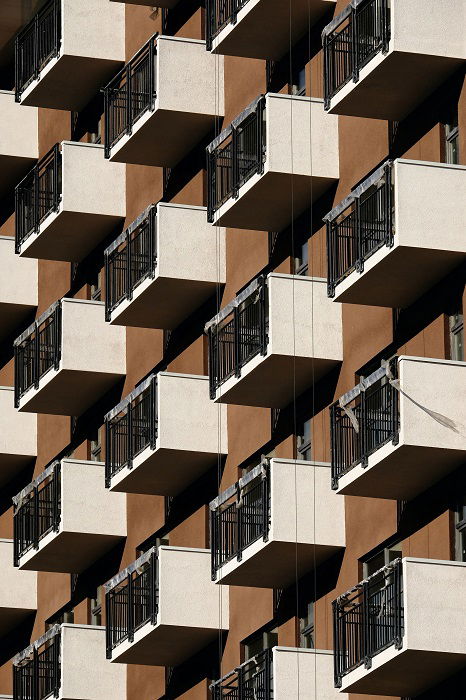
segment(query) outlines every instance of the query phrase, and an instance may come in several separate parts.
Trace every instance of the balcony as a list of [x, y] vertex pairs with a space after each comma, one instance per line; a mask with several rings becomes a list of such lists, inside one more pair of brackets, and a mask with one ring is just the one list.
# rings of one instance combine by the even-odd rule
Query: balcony
[[218, 0], [208, 0], [206, 9], [207, 19], [207, 46], [213, 53], [254, 58], [280, 60], [290, 49], [290, 44], [294, 44], [307, 32], [309, 28], [327, 12], [334, 11], [336, 0], [297, 0], [292, 4], [292, 13], [289, 6], [281, 0], [232, 0], [228, 3]]
[[85, 5], [71, 3], [66, 0], [49, 0], [20, 32], [15, 39], [15, 72], [16, 100], [22, 104], [55, 109], [81, 111], [125, 61], [124, 6], [102, 0], [86, 0]]
[[398, 308], [407, 307], [431, 288], [466, 258], [466, 246], [463, 223], [466, 217], [466, 204], [462, 193], [466, 188], [466, 166], [397, 159], [386, 163], [365, 180], [345, 199], [326, 216], [327, 232], [329, 295], [339, 302]]
[[214, 129], [217, 121], [224, 113], [223, 61], [205, 51], [205, 41], [184, 38], [154, 35], [105, 88], [105, 154], [111, 161], [156, 166], [174, 166]]
[[331, 408], [332, 483], [339, 494], [403, 500], [410, 500], [458, 467], [465, 460], [466, 438], [462, 429], [466, 418], [464, 399], [466, 388], [466, 362], [399, 356], [360, 381], [356, 387], [340, 398]]
[[329, 651], [275, 646], [256, 655], [211, 685], [211, 700], [224, 700], [224, 698], [258, 698], [265, 700], [348, 700], [348, 695], [335, 689], [333, 675], [333, 653]]
[[160, 372], [155, 375], [151, 375], [106, 416], [106, 484], [112, 491], [173, 496], [183, 490], [217, 463], [219, 455], [227, 454], [228, 448], [226, 406], [219, 413], [217, 407], [209, 400], [208, 377]]
[[[10, 191], [33, 165], [39, 156], [38, 145], [38, 108], [20, 106], [15, 101], [14, 93], [0, 89], [0, 120], [2, 127], [0, 134], [0, 196], [8, 195]], [[0, 18], [0, 45], [1, 45], [1, 23]], [[0, 71], [1, 69], [1, 48], [0, 50]], [[0, 6], [0, 17], [3, 10]]]
[[27, 260], [18, 258], [15, 254], [15, 246], [13, 237], [7, 236], [0, 236], [0, 264], [1, 268], [0, 279], [0, 339], [4, 339], [12, 333], [35, 312], [38, 302], [38, 265], [36, 260]]
[[[269, 93], [252, 102], [207, 148], [208, 218], [211, 223], [228, 227], [269, 231], [279, 231], [284, 229], [339, 179], [338, 134], [338, 119], [325, 113], [320, 99]], [[291, 204], [291, 191], [293, 195], [293, 208]], [[312, 121], [312, 138], [310, 126]]]
[[125, 167], [119, 164], [110, 164], [104, 160], [104, 148], [99, 145], [64, 141], [54, 146], [16, 187], [16, 252], [23, 256], [43, 259], [79, 262], [87, 255], [124, 220], [126, 213], [125, 200], [126, 196]]
[[[345, 547], [345, 528], [344, 499], [339, 499], [331, 490], [329, 483], [329, 464], [292, 460], [272, 459], [265, 460], [210, 503], [212, 579], [224, 584], [268, 588], [286, 588], [303, 575]], [[290, 519], [290, 512], [297, 516]]]
[[37, 416], [32, 414], [21, 414], [16, 411], [14, 401], [14, 387], [0, 387], [0, 485], [4, 484], [13, 478], [27, 466], [32, 464], [37, 454]]
[[433, 0], [354, 0], [323, 31], [324, 67], [324, 90], [326, 107], [330, 113], [399, 121], [405, 117], [461, 66], [466, 57], [466, 45], [464, 41], [464, 5], [462, 0], [451, 0], [447, 7]]
[[220, 589], [210, 579], [210, 558], [208, 550], [161, 546], [150, 550], [106, 584], [107, 638], [107, 657], [113, 662], [143, 665], [176, 666], [218, 638], [220, 631], [229, 629], [229, 595], [227, 587]]
[[75, 416], [79, 416], [120, 380], [124, 377], [126, 370], [126, 352], [125, 329], [104, 323], [104, 303], [68, 298], [64, 298], [56, 302], [17, 338], [14, 344], [15, 358], [15, 405], [20, 411]]
[[105, 628], [101, 627], [76, 624], [62, 624], [53, 626], [35, 642], [14, 657], [13, 662], [13, 683], [15, 700], [42, 700], [52, 697], [62, 700], [102, 700], [107, 697], [116, 700], [126, 700], [126, 669], [122, 666], [113, 666], [105, 660]]
[[225, 230], [214, 228], [207, 223], [205, 207], [160, 203], [151, 206], [105, 250], [106, 308], [106, 320], [119, 325], [171, 329], [175, 328], [214, 294], [226, 280], [225, 243]]
[[326, 297], [326, 280], [302, 276], [271, 273], [266, 277], [262, 276], [256, 279], [205, 326], [209, 341], [209, 369], [211, 398], [222, 403], [277, 408], [284, 407], [328, 372], [339, 365], [343, 358], [341, 306], [334, 304]]
[[104, 463], [66, 459], [51, 465], [13, 499], [15, 507], [14, 518], [15, 565], [22, 569], [40, 571], [70, 573], [80, 573], [114, 547], [126, 537], [126, 497], [122, 494], [111, 494], [105, 489], [104, 472]]
[[457, 671], [466, 664], [466, 638], [464, 622], [466, 614], [466, 603], [463, 593], [466, 580], [466, 563], [409, 558], [395, 561], [377, 572], [334, 601], [335, 685], [345, 692], [389, 696], [416, 697]]
[[13, 540], [0, 539], [0, 565], [2, 573], [2, 585], [0, 589], [0, 639], [36, 612], [37, 606], [37, 574], [33, 572], [21, 572], [13, 566]]

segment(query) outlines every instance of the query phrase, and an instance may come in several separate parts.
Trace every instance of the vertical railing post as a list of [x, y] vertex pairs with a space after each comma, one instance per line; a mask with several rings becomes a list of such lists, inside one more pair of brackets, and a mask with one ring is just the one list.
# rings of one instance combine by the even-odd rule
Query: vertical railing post
[[385, 167], [385, 202], [386, 210], [385, 208], [386, 222], [386, 243], [388, 247], [393, 247], [394, 241], [392, 226], [393, 224], [392, 217], [392, 183], [393, 167], [389, 162]]
[[55, 465], [52, 477], [53, 487], [52, 486], [53, 494], [53, 501], [52, 505], [53, 511], [52, 519], [53, 529], [56, 533], [58, 531], [61, 518], [61, 510], [60, 506], [61, 496], [61, 480], [62, 476], [61, 471], [61, 466], [59, 463]]
[[39, 500], [38, 489], [36, 485], [33, 490], [33, 495], [32, 499], [33, 507], [32, 527], [33, 533], [32, 531], [33, 548], [38, 551], [39, 545]]
[[270, 498], [270, 473], [269, 466], [265, 466], [265, 474], [262, 475], [261, 484], [262, 510], [262, 526], [263, 534], [262, 532], [264, 542], [268, 541], [269, 529], [269, 520]]
[[128, 64], [125, 69], [126, 75], [126, 82], [125, 86], [126, 98], [126, 117], [127, 121], [126, 134], [131, 136], [132, 130], [132, 87], [131, 66], [132, 65]]
[[156, 625], [157, 613], [157, 571], [158, 559], [156, 554], [157, 553], [153, 551], [151, 555], [149, 564], [150, 568], [149, 579], [149, 609], [150, 621], [152, 625]]
[[267, 286], [267, 279], [263, 276], [260, 282], [260, 293], [259, 300], [260, 308], [259, 312], [260, 332], [260, 355], [265, 356], [267, 352], [268, 338], [267, 327], [268, 309]]
[[217, 384], [217, 375], [218, 351], [215, 352], [214, 342], [218, 345], [218, 333], [214, 332], [213, 326], [209, 327], [207, 332], [208, 342], [208, 357], [209, 379], [209, 391], [210, 399], [215, 399]]
[[211, 509], [210, 512], [209, 525], [210, 523], [210, 536], [211, 558], [211, 578], [214, 582], [216, 579], [217, 566], [218, 558], [219, 543], [218, 530], [218, 509]]
[[237, 127], [233, 126], [231, 136], [231, 148], [232, 152], [231, 163], [232, 175], [231, 173], [232, 180], [231, 184], [232, 194], [232, 198], [237, 199], [239, 195], [239, 174], [238, 151], [238, 140]]
[[241, 341], [240, 322], [240, 314], [237, 306], [235, 306], [233, 313], [233, 332], [234, 354], [234, 359], [235, 377], [239, 378], [241, 374], [241, 358], [240, 345]]
[[130, 231], [127, 235], [126, 254], [126, 268], [125, 273], [126, 281], [126, 286], [125, 295], [126, 299], [131, 300], [133, 296], [132, 264], [133, 248], [133, 244]]
[[263, 118], [265, 106], [265, 97], [258, 102], [256, 109], [256, 134], [257, 142], [256, 146], [257, 150], [257, 166], [256, 166], [258, 174], [263, 174], [264, 168], [264, 151], [265, 147], [264, 138], [264, 127]]
[[127, 409], [126, 417], [127, 435], [127, 465], [128, 469], [131, 469], [133, 465], [133, 451], [132, 447], [133, 443], [133, 416], [132, 403], [129, 403]]
[[112, 653], [112, 622], [113, 614], [111, 600], [112, 593], [112, 589], [105, 592], [105, 618], [106, 622], [105, 627], [106, 651], [106, 659], [110, 660]]
[[371, 619], [370, 612], [369, 589], [369, 583], [365, 580], [362, 585], [362, 616], [363, 638], [363, 653], [364, 665], [366, 669], [370, 669], [372, 665], [372, 655], [371, 632]]
[[158, 433], [158, 425], [157, 398], [158, 386], [157, 379], [155, 376], [151, 381], [149, 388], [149, 400], [150, 410], [149, 419], [150, 423], [149, 427], [150, 435], [150, 448], [154, 450], [156, 446], [156, 441]]
[[105, 280], [104, 285], [105, 293], [105, 321], [109, 322], [111, 317], [112, 301], [110, 279], [110, 257], [105, 250], [104, 257], [104, 268]]
[[128, 642], [131, 643], [134, 641], [134, 619], [133, 608], [134, 604], [133, 589], [133, 583], [132, 574], [128, 572], [127, 597], [127, 609], [128, 631]]
[[111, 426], [110, 421], [106, 420], [104, 425], [105, 435], [105, 487], [110, 489], [112, 470], [112, 463], [113, 453], [111, 435]]

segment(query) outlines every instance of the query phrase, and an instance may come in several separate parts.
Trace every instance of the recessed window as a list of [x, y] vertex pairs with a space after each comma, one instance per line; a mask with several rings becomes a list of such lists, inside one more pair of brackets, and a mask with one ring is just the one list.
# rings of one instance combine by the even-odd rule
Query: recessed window
[[292, 79], [293, 81], [290, 87], [291, 95], [304, 96], [306, 93], [306, 71], [305, 66], [296, 68], [293, 71]]
[[450, 359], [462, 361], [464, 357], [464, 318], [462, 310], [458, 310], [449, 316], [449, 330], [450, 352]]
[[295, 253], [294, 260], [294, 274], [303, 276], [307, 275], [308, 271], [308, 241], [306, 240], [305, 242], [298, 245]]
[[90, 442], [90, 457], [91, 461], [95, 461], [98, 462], [102, 461], [102, 427], [100, 427], [95, 434], [94, 438]]
[[455, 560], [462, 562], [466, 562], [466, 497], [465, 502], [459, 506], [455, 514], [456, 536], [455, 541]]
[[459, 164], [459, 138], [458, 115], [457, 106], [452, 112], [444, 126], [445, 150], [445, 162], [449, 164]]
[[314, 649], [314, 614], [315, 606], [314, 602], [309, 602], [306, 607], [306, 611], [303, 617], [299, 617], [299, 648]]
[[243, 644], [244, 652], [244, 660], [246, 661], [256, 656], [262, 652], [275, 646], [278, 644], [278, 628], [275, 628], [261, 633], [251, 638]]
[[95, 597], [90, 599], [90, 625], [102, 626], [102, 586], [98, 586], [95, 593]]
[[311, 420], [306, 420], [301, 423], [298, 428], [296, 438], [297, 460], [311, 460]]

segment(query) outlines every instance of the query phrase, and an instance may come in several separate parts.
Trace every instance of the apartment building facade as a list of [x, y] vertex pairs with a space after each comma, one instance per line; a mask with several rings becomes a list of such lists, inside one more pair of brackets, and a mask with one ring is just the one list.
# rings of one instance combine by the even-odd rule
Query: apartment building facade
[[0, 698], [19, 700], [152, 700], [156, 699], [217, 700], [455, 699], [463, 697], [466, 678], [466, 370], [463, 322], [466, 268], [466, 0], [391, 0], [5, 0], [0, 11]]

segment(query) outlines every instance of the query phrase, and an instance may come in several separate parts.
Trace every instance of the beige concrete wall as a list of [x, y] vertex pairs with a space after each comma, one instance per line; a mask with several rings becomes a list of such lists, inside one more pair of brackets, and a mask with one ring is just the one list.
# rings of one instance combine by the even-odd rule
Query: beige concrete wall
[[61, 463], [61, 519], [60, 530], [66, 532], [88, 533], [97, 535], [126, 536], [126, 494], [122, 493], [112, 492], [105, 488], [105, 464], [98, 462], [65, 459]]
[[[466, 450], [466, 363], [445, 360], [400, 356], [398, 364], [401, 390], [400, 397], [400, 440], [402, 444], [449, 449], [457, 449]], [[447, 427], [426, 412], [422, 407], [440, 414], [454, 423], [454, 427]]]
[[105, 646], [105, 628], [101, 627], [67, 624], [63, 624], [61, 634], [61, 680], [60, 697], [66, 700], [82, 698], [89, 700], [126, 700], [126, 664], [112, 664], [106, 659]]
[[214, 227], [207, 222], [206, 208], [202, 207], [164, 203], [159, 203], [157, 209], [157, 270], [160, 277], [206, 281], [225, 283], [226, 279], [225, 227]]
[[158, 416], [158, 446], [162, 448], [183, 450], [195, 452], [220, 453], [226, 454], [228, 450], [227, 417], [227, 411], [226, 406], [219, 406], [210, 400], [208, 377], [162, 372], [158, 374], [157, 406]]
[[17, 568], [13, 566], [13, 540], [0, 539], [0, 569], [1, 573], [0, 600], [0, 608], [28, 610], [35, 611], [37, 608], [37, 572], [33, 571], [21, 571]]
[[205, 42], [199, 40], [162, 36], [157, 39], [157, 91], [158, 105], [160, 109], [209, 115], [224, 115], [223, 57], [211, 55], [205, 48]]
[[0, 134], [0, 155], [29, 158], [39, 158], [38, 141], [38, 108], [21, 105], [15, 102], [14, 93], [0, 89], [0, 121], [1, 125]]
[[34, 259], [21, 258], [15, 254], [15, 241], [13, 237], [7, 236], [0, 236], [0, 304], [17, 304], [27, 306], [31, 306], [31, 310], [38, 305], [38, 262]]
[[394, 162], [395, 199], [394, 203], [395, 231], [400, 245], [437, 250], [466, 251], [465, 223], [466, 217], [466, 166], [405, 160], [400, 159]]
[[32, 413], [21, 413], [16, 410], [14, 406], [14, 391], [13, 387], [0, 387], [0, 455], [18, 455], [34, 457], [37, 455], [37, 415]]
[[104, 158], [104, 147], [100, 145], [64, 141], [62, 145], [62, 202], [61, 206], [64, 211], [79, 212], [125, 218], [126, 214], [126, 169], [123, 163], [112, 163]]
[[266, 144], [267, 154], [266, 169], [273, 172], [339, 179], [338, 117], [324, 112], [323, 99], [269, 93], [266, 97]]
[[466, 58], [466, 7], [463, 0], [450, 0], [446, 3], [435, 0], [391, 0], [392, 45], [394, 50], [412, 53], [461, 58]]
[[342, 693], [334, 687], [333, 664], [333, 651], [321, 650], [298, 649], [287, 647], [274, 647], [273, 652], [273, 694], [274, 700], [338, 700], [345, 700], [349, 697], [347, 693]]
[[343, 359], [342, 319], [342, 306], [328, 298], [326, 280], [302, 276], [271, 273], [268, 278], [269, 310], [269, 334], [270, 338], [269, 353], [329, 359], [338, 361]]
[[124, 375], [126, 371], [126, 331], [124, 327], [115, 326], [105, 323], [104, 316], [104, 303], [75, 299], [62, 299], [62, 355], [60, 367], [76, 371], [118, 374]]
[[330, 464], [315, 463], [293, 460], [272, 459], [270, 463], [271, 495], [271, 540], [344, 547], [345, 543], [345, 510], [344, 499], [331, 489], [331, 481]]
[[464, 594], [466, 583], [466, 563], [408, 558], [403, 559], [403, 590], [405, 617], [405, 637], [402, 645], [409, 649], [452, 653], [466, 655], [466, 600]]
[[62, 53], [74, 56], [80, 56], [121, 61], [125, 61], [125, 6], [117, 3], [112, 3], [107, 0], [81, 0], [77, 3], [73, 0], [61, 0], [62, 36]]
[[211, 581], [211, 571], [210, 550], [161, 546], [158, 551], [159, 599], [158, 623], [162, 625], [171, 625], [183, 627], [197, 627], [203, 629], [220, 629], [227, 630], [229, 626], [229, 591], [228, 587], [218, 585]]

